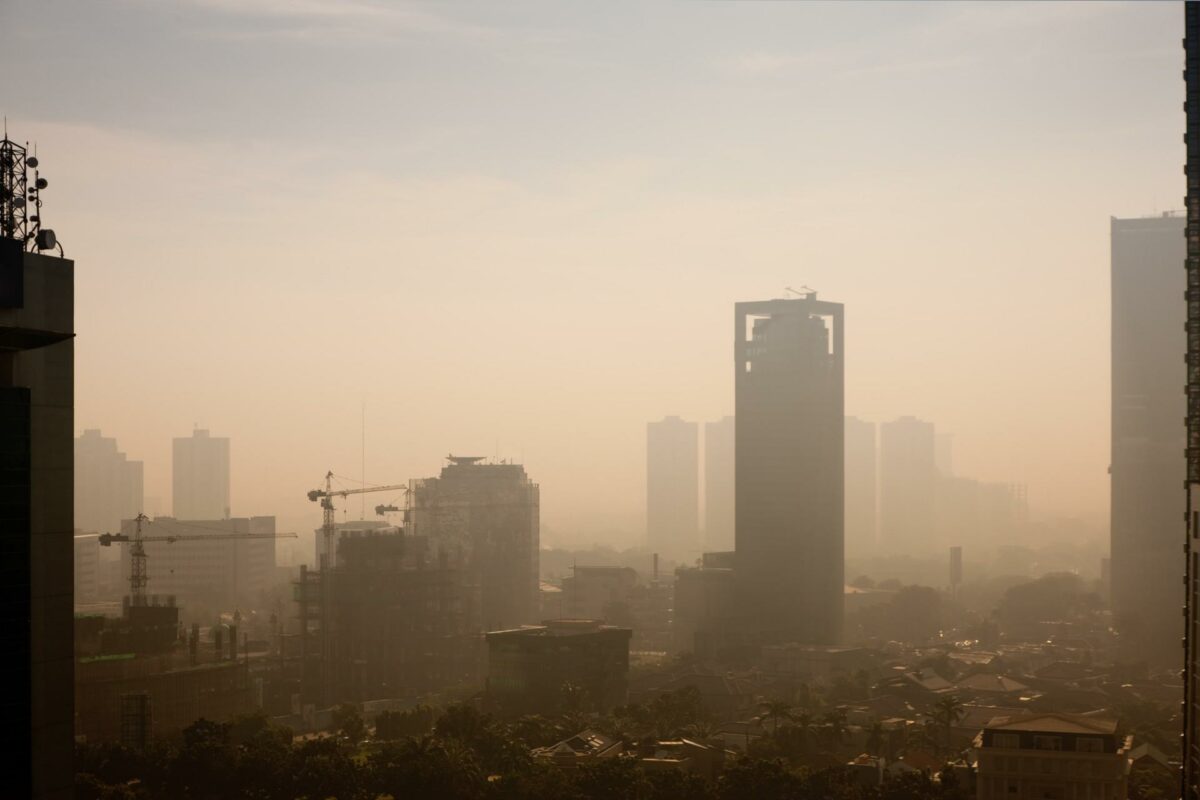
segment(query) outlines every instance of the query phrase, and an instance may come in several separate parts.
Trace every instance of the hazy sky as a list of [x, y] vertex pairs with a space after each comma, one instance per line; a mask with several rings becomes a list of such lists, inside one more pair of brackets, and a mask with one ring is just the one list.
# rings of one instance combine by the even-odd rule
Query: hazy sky
[[366, 479], [382, 483], [435, 474], [447, 452], [521, 458], [541, 486], [545, 539], [605, 538], [622, 545], [642, 525], [645, 422], [671, 413], [702, 421], [732, 412], [732, 304], [806, 285], [847, 306], [847, 412], [876, 420], [914, 413], [953, 433], [958, 473], [1027, 483], [1034, 508], [1099, 518], [1108, 513], [1108, 218], [1180, 207], [1183, 192], [1181, 4], [460, 3], [437, 5], [306, 0], [2, 0], [0, 18], [3, 107], [13, 137], [37, 139], [48, 188], [44, 215], [77, 265], [77, 429], [98, 427], [146, 465], [146, 492], [170, 508], [170, 440], [199, 425], [232, 438], [234, 514], [277, 514], [283, 529], [311, 531], [320, 513], [304, 496], [326, 473], [360, 474], [360, 410], [366, 402]]

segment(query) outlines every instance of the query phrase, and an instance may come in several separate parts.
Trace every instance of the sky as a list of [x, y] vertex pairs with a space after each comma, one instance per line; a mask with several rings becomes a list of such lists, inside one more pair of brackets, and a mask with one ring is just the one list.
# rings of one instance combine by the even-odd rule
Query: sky
[[380, 484], [436, 475], [447, 453], [520, 459], [541, 487], [543, 543], [635, 545], [644, 527], [645, 423], [670, 414], [705, 422], [733, 412], [732, 303], [780, 296], [805, 285], [846, 306], [846, 413], [878, 421], [912, 413], [953, 434], [955, 471], [979, 479], [1026, 483], [1034, 512], [1105, 520], [1109, 498], [1109, 219], [1178, 209], [1183, 195], [1181, 3], [380, 3], [357, 0], [5, 0], [0, 4], [0, 66], [8, 77], [1, 102], [11, 136], [36, 143], [47, 188], [43, 215], [76, 263], [76, 429], [99, 428], [146, 468], [146, 494], [169, 514], [171, 440], [199, 426], [232, 439], [232, 513], [277, 515], [280, 530], [312, 531], [321, 515], [305, 496], [328, 472]]

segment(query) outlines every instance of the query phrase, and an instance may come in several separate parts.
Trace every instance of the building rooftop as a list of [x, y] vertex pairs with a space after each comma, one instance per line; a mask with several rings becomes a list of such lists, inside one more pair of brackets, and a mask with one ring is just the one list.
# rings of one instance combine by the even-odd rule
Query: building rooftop
[[984, 727], [989, 730], [1019, 731], [1055, 733], [1114, 734], [1117, 728], [1117, 720], [1089, 716], [1053, 712], [995, 717]]
[[605, 624], [600, 620], [588, 619], [554, 619], [543, 621], [543, 625], [528, 625], [517, 628], [490, 632], [486, 636], [491, 637], [499, 635], [526, 637], [559, 637], [570, 636], [607, 631], [624, 631], [632, 633], [631, 629]]

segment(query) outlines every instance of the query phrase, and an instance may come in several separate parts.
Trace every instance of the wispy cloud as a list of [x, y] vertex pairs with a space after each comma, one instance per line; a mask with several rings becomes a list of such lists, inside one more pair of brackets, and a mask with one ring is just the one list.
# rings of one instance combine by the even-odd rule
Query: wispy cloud
[[254, 21], [254, 28], [222, 29], [216, 36], [241, 39], [270, 38], [336, 41], [355, 40], [382, 40], [415, 35], [435, 35], [475, 41], [489, 41], [500, 37], [502, 33], [499, 29], [461, 21], [442, 13], [427, 6], [409, 3], [378, 3], [365, 0], [190, 0], [192, 6], [216, 15]]

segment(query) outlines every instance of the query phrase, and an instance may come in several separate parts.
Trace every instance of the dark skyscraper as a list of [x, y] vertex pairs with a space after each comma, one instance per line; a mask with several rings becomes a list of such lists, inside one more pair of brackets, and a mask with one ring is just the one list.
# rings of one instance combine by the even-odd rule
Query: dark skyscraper
[[816, 644], [838, 642], [842, 628], [844, 579], [844, 498], [843, 305], [817, 300], [814, 293], [796, 298], [736, 304], [735, 311], [736, 459], [736, 568], [738, 587], [748, 625], [765, 641], [793, 641]]
[[700, 551], [699, 530], [699, 469], [698, 424], [673, 416], [647, 425], [647, 542], [652, 551], [677, 559], [694, 557]]
[[1185, 430], [1179, 423], [1185, 412], [1185, 397], [1181, 389], [1185, 306], [1180, 288], [1180, 267], [1185, 259], [1184, 217], [1165, 215], [1153, 217], [1111, 220], [1112, 321], [1111, 326], [1111, 532], [1112, 608], [1125, 659], [1146, 660], [1157, 666], [1176, 666], [1179, 653], [1179, 584], [1185, 567], [1180, 555], [1180, 527], [1185, 499], [1179, 489], [1184, 475]]
[[[1186, 494], [1185, 563], [1185, 608], [1183, 728], [1181, 797], [1185, 800], [1200, 800], [1200, 539], [1196, 538], [1200, 530], [1196, 494], [1200, 486], [1200, 5], [1185, 2], [1185, 35], [1183, 40], [1185, 52], [1185, 127], [1186, 223], [1185, 288], [1186, 312], [1186, 447], [1185, 490]], [[1115, 576], [1115, 558], [1112, 567]]]
[[36, 175], [37, 161], [8, 139], [0, 141], [0, 528], [4, 541], [0, 603], [4, 619], [6, 688], [0, 707], [5, 722], [1, 738], [7, 763], [3, 795], [12, 797], [69, 798], [73, 796], [74, 711], [73, 696], [73, 512], [74, 286], [72, 261], [42, 253], [55, 247], [54, 234], [40, 227], [40, 191], [46, 183]]

